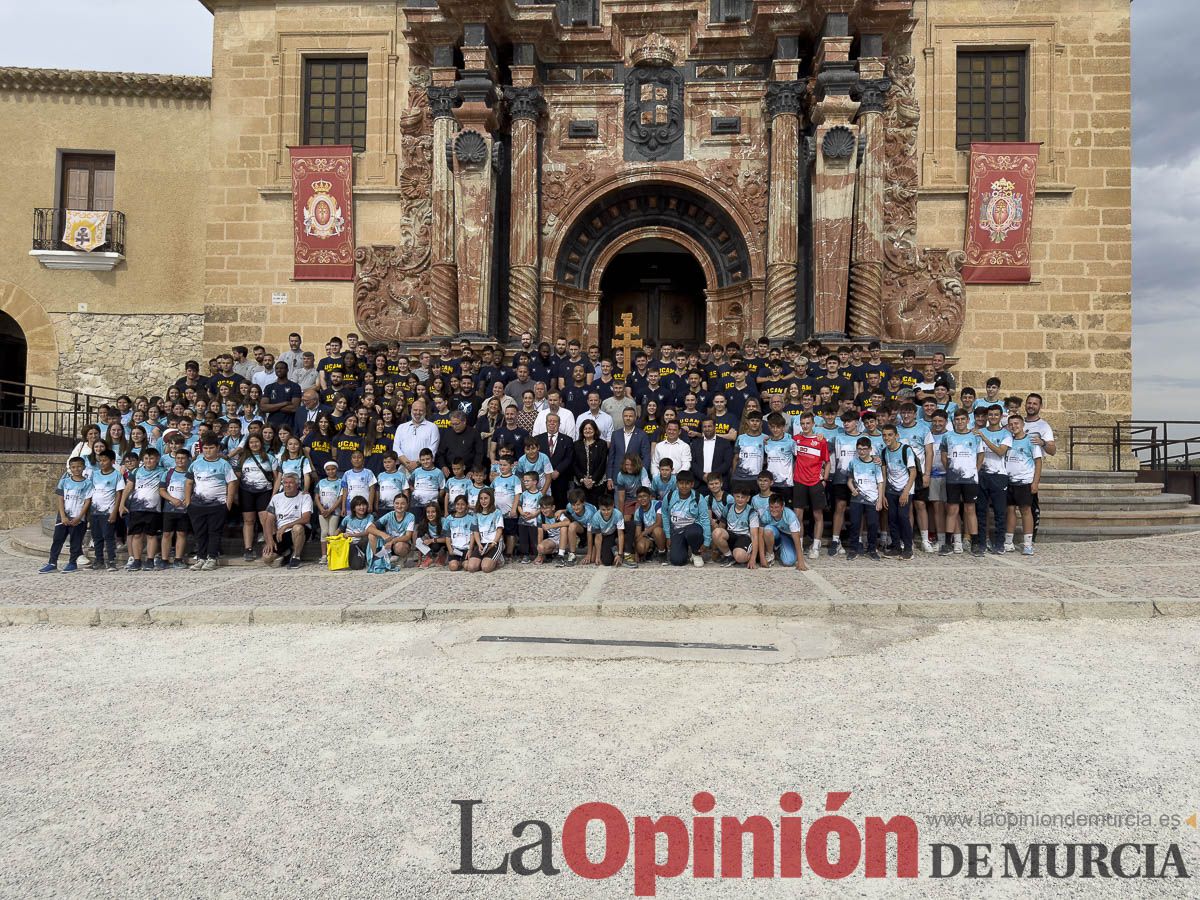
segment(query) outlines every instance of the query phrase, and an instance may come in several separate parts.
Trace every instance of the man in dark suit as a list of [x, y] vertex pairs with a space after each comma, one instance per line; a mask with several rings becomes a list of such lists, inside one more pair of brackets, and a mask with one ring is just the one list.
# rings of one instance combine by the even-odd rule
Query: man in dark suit
[[568, 490], [572, 480], [574, 461], [574, 443], [570, 437], [559, 431], [559, 417], [552, 412], [546, 418], [546, 432], [536, 437], [540, 449], [549, 459], [552, 470], [551, 492], [557, 509], [565, 509]]
[[733, 446], [730, 441], [716, 437], [714, 420], [710, 417], [705, 417], [701, 423], [701, 437], [694, 439], [691, 444], [692, 465], [691, 470], [695, 477], [698, 489], [705, 494], [709, 493], [705, 477], [710, 474], [721, 475], [725, 490], [729, 490], [729, 477], [733, 463]]
[[316, 418], [322, 413], [332, 412], [332, 407], [325, 404], [320, 403], [318, 393], [315, 389], [310, 388], [302, 391], [301, 400], [294, 414], [293, 423], [293, 431], [298, 437], [304, 434], [306, 424], [311, 423], [311, 430], [316, 431]]
[[607, 467], [607, 476], [610, 491], [614, 489], [616, 477], [621, 468], [624, 456], [630, 453], [637, 453], [642, 460], [643, 469], [648, 472], [651, 464], [651, 449], [649, 437], [637, 424], [637, 417], [634, 409], [626, 407], [622, 411], [621, 424], [613, 430], [610, 442]]

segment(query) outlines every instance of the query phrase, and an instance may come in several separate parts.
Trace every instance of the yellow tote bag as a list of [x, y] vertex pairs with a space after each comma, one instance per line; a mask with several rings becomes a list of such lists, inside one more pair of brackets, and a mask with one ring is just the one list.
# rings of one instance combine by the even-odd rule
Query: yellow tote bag
[[345, 535], [333, 535], [328, 538], [327, 554], [328, 558], [328, 570], [333, 571], [349, 569], [350, 546], [353, 540]]

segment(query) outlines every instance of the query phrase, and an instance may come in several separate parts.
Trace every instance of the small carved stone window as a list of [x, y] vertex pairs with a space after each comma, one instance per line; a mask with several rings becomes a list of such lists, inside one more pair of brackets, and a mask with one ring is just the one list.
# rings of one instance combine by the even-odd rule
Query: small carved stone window
[[303, 125], [303, 144], [323, 145], [350, 144], [357, 153], [366, 151], [367, 81], [367, 57], [338, 58], [317, 57], [305, 59]]
[[956, 147], [961, 150], [969, 149], [971, 142], [1019, 142], [1027, 139], [1026, 92], [1027, 50], [957, 51], [957, 114]]

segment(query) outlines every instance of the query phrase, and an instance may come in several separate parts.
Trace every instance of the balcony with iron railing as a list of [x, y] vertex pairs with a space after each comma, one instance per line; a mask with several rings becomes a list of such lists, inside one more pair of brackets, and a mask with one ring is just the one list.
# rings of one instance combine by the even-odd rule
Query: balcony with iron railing
[[[34, 210], [32, 248], [30, 253], [47, 269], [77, 269], [97, 271], [110, 271], [126, 258], [126, 217], [121, 211], [94, 211], [72, 210], [60, 208], [38, 208]], [[75, 235], [67, 235], [68, 213], [83, 213], [84, 222], [77, 227]], [[102, 236], [97, 235], [100, 240], [91, 239], [90, 227], [102, 214], [107, 216]]]

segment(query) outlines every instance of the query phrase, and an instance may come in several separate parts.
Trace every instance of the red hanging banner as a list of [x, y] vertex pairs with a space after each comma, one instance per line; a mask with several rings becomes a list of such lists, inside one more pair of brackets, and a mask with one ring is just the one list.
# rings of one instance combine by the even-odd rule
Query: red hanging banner
[[1028, 283], [1031, 279], [1030, 249], [1039, 147], [1038, 143], [973, 143], [971, 147], [966, 240], [963, 280], [968, 283]]
[[354, 239], [352, 215], [352, 146], [297, 146], [290, 149], [293, 191], [294, 235], [294, 279], [299, 280], [330, 280], [349, 281], [355, 278]]

